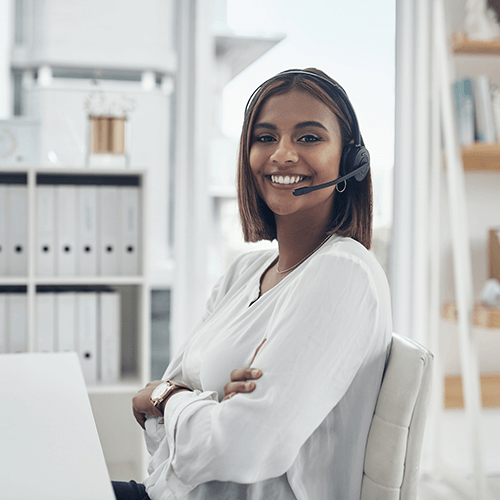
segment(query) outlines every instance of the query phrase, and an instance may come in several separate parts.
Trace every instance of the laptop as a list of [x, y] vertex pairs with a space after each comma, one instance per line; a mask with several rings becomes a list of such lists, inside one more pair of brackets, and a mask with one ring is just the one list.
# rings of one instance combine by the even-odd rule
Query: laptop
[[0, 354], [0, 486], [2, 498], [13, 500], [115, 500], [93, 416], [77, 353], [29, 353], [25, 354]]

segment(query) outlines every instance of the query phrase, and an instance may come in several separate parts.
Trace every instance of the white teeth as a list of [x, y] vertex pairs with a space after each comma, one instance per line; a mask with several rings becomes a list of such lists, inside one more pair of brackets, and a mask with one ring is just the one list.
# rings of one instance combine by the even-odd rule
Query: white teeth
[[273, 183], [282, 184], [294, 184], [299, 182], [303, 180], [305, 176], [285, 176], [271, 175], [271, 179]]

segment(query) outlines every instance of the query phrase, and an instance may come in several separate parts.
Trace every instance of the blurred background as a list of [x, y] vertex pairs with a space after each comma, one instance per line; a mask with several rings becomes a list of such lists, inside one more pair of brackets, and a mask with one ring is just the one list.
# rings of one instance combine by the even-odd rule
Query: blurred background
[[[237, 254], [274, 243], [245, 244], [242, 239], [236, 202], [235, 175], [239, 135], [246, 101], [255, 88], [271, 76], [285, 69], [315, 67], [327, 72], [345, 88], [356, 110], [364, 141], [371, 154], [374, 191], [374, 252], [392, 285], [394, 330], [427, 345], [436, 354], [437, 368], [422, 468], [424, 498], [461, 498], [454, 485], [468, 498], [477, 498], [478, 476], [493, 484], [500, 471], [500, 415], [499, 304], [481, 302], [486, 280], [500, 278], [498, 241], [500, 186], [499, 118], [488, 140], [476, 130], [470, 142], [450, 144], [448, 132], [458, 141], [458, 120], [443, 111], [442, 77], [450, 93], [455, 82], [487, 75], [488, 95], [494, 96], [500, 80], [500, 51], [495, 30], [495, 4], [484, 1], [445, 0], [443, 20], [434, 11], [439, 0], [309, 0], [120, 0], [0, 0], [0, 330], [0, 352], [77, 349], [80, 353], [99, 432], [112, 479], [142, 479], [147, 461], [141, 434], [130, 414], [130, 397], [149, 380], [160, 378], [170, 359], [202, 315], [210, 288]], [[464, 408], [460, 379], [470, 358], [477, 366], [474, 383], [488, 384], [489, 395], [474, 418]], [[468, 298], [470, 350], [460, 347], [456, 300], [462, 291]], [[486, 18], [492, 27], [479, 49], [461, 48], [450, 41], [453, 34], [468, 33], [468, 39], [480, 38], [486, 29], [473, 31]], [[443, 166], [458, 161], [464, 188], [452, 187]], [[84, 340], [78, 317], [90, 316], [92, 326]], [[435, 57], [440, 37], [446, 41], [446, 57], [440, 61]], [[492, 117], [500, 114], [500, 103], [492, 98]], [[461, 269], [472, 280], [460, 289]], [[471, 127], [478, 126], [477, 111]]]

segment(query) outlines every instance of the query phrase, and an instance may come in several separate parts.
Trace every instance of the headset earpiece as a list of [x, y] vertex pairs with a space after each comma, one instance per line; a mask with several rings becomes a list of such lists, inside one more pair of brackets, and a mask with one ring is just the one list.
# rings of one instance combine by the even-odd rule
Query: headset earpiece
[[365, 147], [351, 143], [345, 146], [342, 155], [341, 162], [340, 175], [345, 175], [357, 169], [361, 169], [354, 176], [357, 181], [362, 181], [366, 176], [370, 167], [370, 156], [368, 151]]

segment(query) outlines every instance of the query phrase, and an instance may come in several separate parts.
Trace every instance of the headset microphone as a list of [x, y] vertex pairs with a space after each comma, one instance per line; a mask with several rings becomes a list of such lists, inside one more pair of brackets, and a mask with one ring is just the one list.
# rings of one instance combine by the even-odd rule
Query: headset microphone
[[309, 186], [295, 189], [291, 192], [295, 196], [299, 196], [307, 194], [314, 191], [336, 185], [343, 181], [348, 179], [354, 177], [359, 181], [363, 180], [367, 174], [369, 169], [369, 164], [366, 164], [359, 167], [348, 174], [340, 177], [335, 180], [322, 184], [314, 186]]

